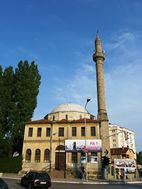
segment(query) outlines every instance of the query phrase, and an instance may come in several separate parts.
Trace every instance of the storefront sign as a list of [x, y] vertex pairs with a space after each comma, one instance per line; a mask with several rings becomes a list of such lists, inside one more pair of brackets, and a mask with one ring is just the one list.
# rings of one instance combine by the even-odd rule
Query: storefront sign
[[126, 173], [127, 172], [135, 172], [136, 168], [136, 164], [135, 160], [129, 159], [114, 159], [114, 164], [115, 168], [124, 169]]
[[65, 140], [65, 151], [77, 151], [92, 152], [98, 152], [102, 151], [102, 143], [100, 139], [95, 139], [97, 140]]

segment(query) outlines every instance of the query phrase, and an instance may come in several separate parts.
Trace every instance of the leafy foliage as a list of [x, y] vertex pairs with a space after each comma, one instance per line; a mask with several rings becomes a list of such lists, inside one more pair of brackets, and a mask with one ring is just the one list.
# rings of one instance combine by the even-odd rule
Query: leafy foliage
[[135, 154], [137, 155], [137, 163], [138, 165], [142, 165], [142, 152], [140, 153]]
[[[11, 149], [8, 149], [12, 152], [17, 151], [21, 154], [25, 122], [30, 121], [33, 115], [34, 109], [36, 108], [37, 104], [37, 95], [38, 95], [41, 76], [39, 74], [38, 68], [33, 61], [30, 65], [27, 61], [20, 61], [15, 71], [13, 71], [13, 67], [9, 67], [2, 71], [2, 67], [0, 67], [0, 140], [6, 140], [2, 142], [6, 142], [8, 140], [9, 140], [11, 145]], [[1, 150], [0, 153], [2, 153]]]
[[7, 173], [18, 173], [22, 168], [22, 157], [21, 155], [17, 157], [6, 157], [0, 158], [0, 172]]

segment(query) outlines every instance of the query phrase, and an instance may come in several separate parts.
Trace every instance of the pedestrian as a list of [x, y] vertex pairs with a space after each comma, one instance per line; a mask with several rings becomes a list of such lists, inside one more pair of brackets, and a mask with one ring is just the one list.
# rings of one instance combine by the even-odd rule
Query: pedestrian
[[84, 166], [81, 166], [80, 170], [81, 172], [81, 179], [85, 179], [86, 178], [86, 174]]

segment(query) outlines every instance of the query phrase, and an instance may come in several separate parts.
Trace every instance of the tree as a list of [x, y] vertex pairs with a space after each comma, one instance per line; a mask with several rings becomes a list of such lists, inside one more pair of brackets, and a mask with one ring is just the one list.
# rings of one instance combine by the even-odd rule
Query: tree
[[[21, 153], [23, 140], [25, 122], [30, 121], [33, 115], [34, 109], [36, 108], [37, 104], [37, 97], [39, 90], [40, 81], [41, 77], [39, 73], [37, 65], [33, 62], [30, 64], [26, 61], [20, 61], [17, 68], [13, 72], [13, 67], [9, 67], [2, 71], [2, 67], [0, 65], [0, 139], [4, 145], [4, 143], [6, 143], [11, 145], [11, 152], [16, 151], [17, 151]], [[7, 143], [7, 140], [11, 141], [9, 142], [11, 143]], [[8, 147], [5, 149], [9, 149]]]
[[15, 102], [16, 106], [15, 115], [15, 124], [12, 130], [12, 134], [14, 142], [16, 148], [19, 148], [19, 141], [22, 141], [23, 137], [24, 131], [25, 122], [30, 121], [33, 115], [34, 109], [36, 108], [37, 104], [37, 97], [39, 90], [40, 81], [41, 77], [39, 74], [38, 68], [33, 61], [30, 65], [28, 62], [29, 61], [20, 61], [18, 65], [18, 68], [16, 68], [15, 73]]
[[138, 165], [142, 165], [142, 152], [138, 152], [140, 153], [136, 153], [137, 159], [137, 163]]
[[2, 124], [3, 126], [2, 121], [3, 123], [3, 117], [2, 104], [3, 100], [2, 102], [3, 87], [2, 79], [3, 81], [2, 76], [2, 68], [0, 65], [0, 140], [2, 138], [3, 134], [3, 129]]
[[3, 124], [3, 129], [5, 136], [6, 137], [10, 139], [11, 137], [11, 133], [10, 133], [12, 126], [13, 128], [14, 122], [13, 123], [14, 119], [14, 111], [15, 107], [14, 96], [14, 74], [13, 69], [10, 65], [10, 67], [6, 68], [3, 73], [3, 92], [2, 97], [3, 103], [2, 103], [3, 119], [4, 117]]

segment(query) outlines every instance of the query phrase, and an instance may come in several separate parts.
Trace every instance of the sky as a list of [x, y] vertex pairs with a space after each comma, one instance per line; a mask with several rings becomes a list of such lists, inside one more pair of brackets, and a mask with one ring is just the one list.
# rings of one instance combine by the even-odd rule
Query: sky
[[129, 129], [135, 132], [136, 142], [136, 148], [137, 152], [142, 151], [142, 141], [141, 139], [142, 133], [142, 67], [142, 1], [140, 0], [49, 0], [0, 0], [0, 64], [4, 68], [11, 66], [16, 67], [20, 60], [27, 60], [30, 62], [34, 61], [38, 66], [39, 72], [41, 76], [41, 84], [39, 90], [39, 94], [37, 98], [37, 106], [34, 112], [33, 120], [41, 119], [54, 108], [63, 103], [76, 103], [84, 106], [87, 98], [92, 98], [86, 107], [91, 114], [97, 115], [97, 102], [96, 79], [95, 63], [93, 62], [92, 57], [94, 50], [94, 41], [98, 30], [106, 56], [104, 63], [105, 91], [106, 99], [106, 106], [110, 123], [115, 124]]

